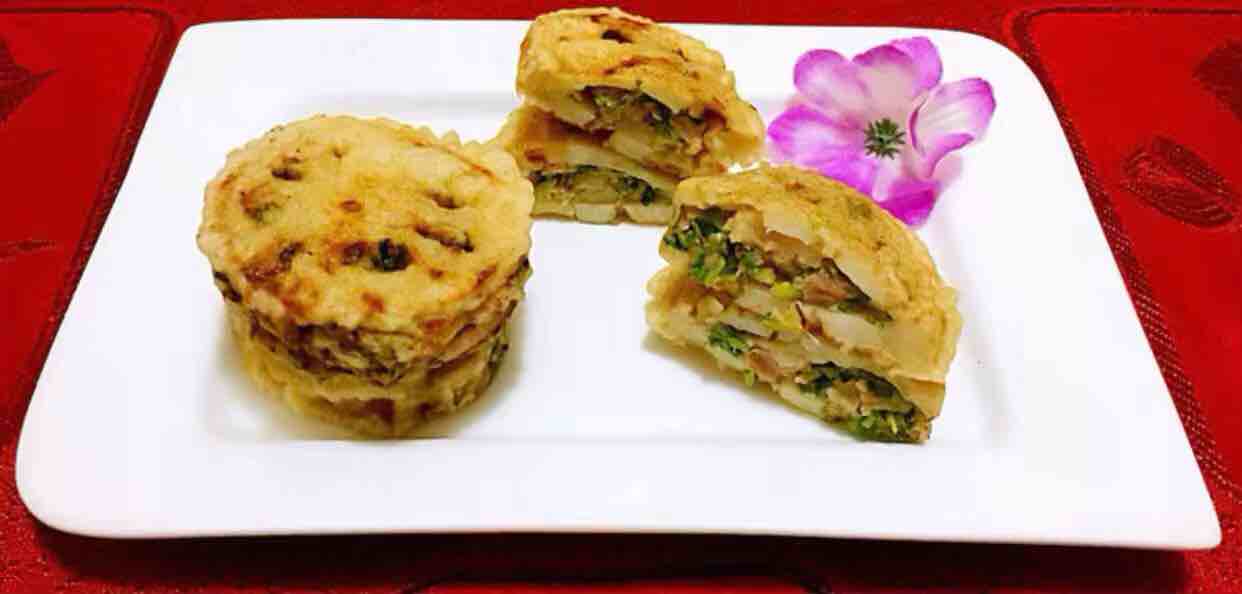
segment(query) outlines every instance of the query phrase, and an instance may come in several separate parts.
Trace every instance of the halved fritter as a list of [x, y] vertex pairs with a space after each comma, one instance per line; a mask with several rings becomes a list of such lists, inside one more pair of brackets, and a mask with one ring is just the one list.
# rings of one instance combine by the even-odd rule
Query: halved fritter
[[531, 186], [504, 150], [475, 143], [461, 144], [452, 133], [442, 137], [388, 120], [317, 116], [275, 128], [230, 154], [225, 165], [207, 187], [198, 244], [212, 265], [215, 283], [229, 304], [236, 337], [243, 350], [261, 344], [264, 356], [248, 356], [248, 367], [259, 382], [272, 387], [271, 377], [258, 377], [257, 369], [282, 369], [277, 381], [289, 401], [309, 399], [343, 407], [334, 418], [366, 413], [383, 421], [384, 430], [367, 430], [370, 434], [399, 435], [412, 417], [385, 412], [411, 410], [444, 396], [433, 377], [496, 342], [522, 295], [529, 269]]
[[763, 139], [763, 123], [754, 107], [737, 97], [733, 74], [727, 70], [720, 54], [695, 39], [673, 29], [614, 8], [588, 8], [557, 11], [536, 18], [521, 45], [517, 89], [531, 103], [577, 127], [600, 135], [604, 146], [678, 178], [719, 173], [736, 164], [747, 165], [758, 159]]
[[961, 327], [955, 291], [944, 283], [921, 240], [871, 200], [846, 186], [801, 168], [764, 166], [745, 173], [685, 180], [674, 197], [678, 212], [659, 249], [669, 264], [649, 282], [648, 321], [657, 333], [674, 342], [703, 348], [725, 366], [740, 371], [748, 383], [759, 380], [771, 385], [781, 397], [809, 413], [843, 425], [859, 437], [887, 441], [924, 442], [943, 402], [945, 381]]
[[535, 200], [533, 214], [563, 216], [594, 223], [611, 223], [624, 216], [636, 222], [667, 224], [673, 214], [672, 195], [678, 180], [603, 147], [598, 138], [564, 123], [536, 107], [525, 105], [512, 112], [494, 142], [510, 152], [534, 186]]

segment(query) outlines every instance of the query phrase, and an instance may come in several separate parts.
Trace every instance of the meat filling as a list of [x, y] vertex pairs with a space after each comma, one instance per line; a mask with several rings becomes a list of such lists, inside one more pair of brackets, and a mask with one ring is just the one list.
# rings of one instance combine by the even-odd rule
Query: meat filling
[[663, 239], [665, 244], [690, 256], [690, 275], [708, 288], [735, 297], [741, 296], [747, 288], [763, 288], [776, 299], [823, 307], [836, 311], [857, 315], [873, 324], [882, 325], [892, 321], [892, 317], [872, 303], [870, 298], [849, 279], [831, 259], [821, 259], [813, 265], [768, 253], [761, 247], [732, 239], [727, 227], [731, 214], [719, 209], [683, 213], [679, 223], [672, 226]]
[[670, 171], [684, 173], [695, 169], [699, 160], [706, 155], [705, 137], [711, 130], [723, 128], [723, 121], [712, 112], [705, 112], [701, 118], [685, 113], [675, 113], [668, 107], [641, 91], [596, 86], [584, 88], [575, 95], [575, 100], [595, 112], [595, 117], [584, 127], [591, 132], [614, 132], [607, 142], [620, 152], [642, 161], [653, 167], [662, 167]]

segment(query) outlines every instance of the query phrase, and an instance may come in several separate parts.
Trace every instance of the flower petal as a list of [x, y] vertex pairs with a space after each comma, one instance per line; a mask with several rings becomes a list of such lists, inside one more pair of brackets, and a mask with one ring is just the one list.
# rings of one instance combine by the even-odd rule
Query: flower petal
[[877, 190], [875, 198], [879, 204], [894, 216], [908, 225], [916, 227], [921, 225], [927, 220], [935, 203], [939, 184], [932, 180], [925, 180], [907, 176], [902, 176], [890, 180]]
[[882, 45], [873, 48], [855, 57], [852, 61], [858, 66], [857, 75], [865, 87], [867, 100], [866, 111], [869, 120], [884, 117], [892, 118], [899, 123], [905, 121], [911, 111], [914, 102], [923, 92], [919, 85], [920, 72], [912, 58], [903, 51], [892, 45]]
[[873, 190], [879, 166], [875, 160], [865, 157], [860, 154], [853, 155], [839, 155], [831, 158], [813, 159], [800, 164], [814, 169], [826, 177], [839, 181], [865, 194], [870, 194]]
[[798, 58], [794, 71], [794, 83], [799, 92], [810, 102], [824, 111], [838, 117], [850, 119], [857, 123], [861, 121], [861, 114], [866, 106], [868, 98], [865, 85], [858, 75], [858, 67], [835, 51], [819, 49], [808, 51]]
[[995, 110], [996, 104], [991, 87], [984, 79], [971, 78], [938, 86], [933, 89], [921, 106], [911, 113], [908, 126], [912, 143], [918, 155], [914, 171], [921, 177], [930, 178], [941, 159], [947, 154], [969, 144], [983, 135]]
[[778, 116], [768, 127], [769, 149], [774, 160], [781, 160], [816, 169], [826, 176], [836, 179], [865, 193], [872, 189], [876, 175], [877, 166], [873, 159], [866, 158], [864, 149], [865, 135], [861, 130], [831, 117], [807, 105], [794, 105]]
[[769, 147], [775, 156], [784, 160], [801, 161], [808, 159], [829, 157], [838, 153], [863, 154], [865, 139], [863, 131], [804, 104], [796, 104], [787, 109], [775, 118], [768, 127]]
[[889, 43], [909, 56], [912, 60], [918, 73], [917, 84], [920, 93], [930, 90], [939, 84], [942, 74], [942, 63], [936, 47], [927, 37], [914, 37], [895, 40]]

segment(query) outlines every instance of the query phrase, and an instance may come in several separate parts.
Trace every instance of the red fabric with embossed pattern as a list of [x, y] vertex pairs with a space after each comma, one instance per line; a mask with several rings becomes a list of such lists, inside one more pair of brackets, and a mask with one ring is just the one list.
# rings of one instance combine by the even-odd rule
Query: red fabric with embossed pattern
[[836, 592], [1242, 592], [1242, 538], [1237, 525], [1242, 473], [1242, 401], [1231, 393], [1242, 381], [1242, 230], [1242, 10], [1225, 5], [1149, 10], [1118, 2], [1085, 7], [1055, 7], [1043, 0], [989, 0], [910, 3], [903, 0], [735, 3], [637, 1], [625, 7], [663, 20], [949, 27], [977, 32], [1007, 44], [1033, 66], [1053, 98], [1101, 220], [1221, 515], [1225, 542], [1215, 551], [1183, 553], [1044, 547], [917, 544], [734, 536], [522, 536], [506, 535], [300, 538], [159, 542], [100, 541], [54, 532], [33, 521], [16, 496], [12, 463], [20, 422], [52, 332], [106, 214], [180, 30], [195, 23], [246, 18], [329, 16], [525, 18], [558, 6], [543, 0], [488, 3], [307, 0], [296, 2], [147, 0], [120, 5], [85, 2], [0, 10], [0, 350], [0, 592], [103, 592], [131, 586], [151, 591], [237, 592], [282, 591], [483, 593], [488, 592], [792, 592], [807, 587]]

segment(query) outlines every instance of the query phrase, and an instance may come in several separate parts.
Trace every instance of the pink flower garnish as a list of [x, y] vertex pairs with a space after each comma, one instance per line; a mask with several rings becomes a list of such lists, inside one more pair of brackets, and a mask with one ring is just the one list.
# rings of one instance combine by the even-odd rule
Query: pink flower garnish
[[926, 222], [942, 183], [935, 176], [937, 166], [948, 153], [964, 147], [983, 136], [996, 106], [990, 85], [979, 77], [941, 84], [942, 64], [936, 47], [926, 37], [913, 37], [877, 46], [848, 60], [835, 51], [822, 49], [808, 51], [797, 60], [793, 80], [799, 96], [768, 127], [769, 149], [773, 160], [791, 162], [815, 169], [870, 196], [899, 219], [913, 226]]

